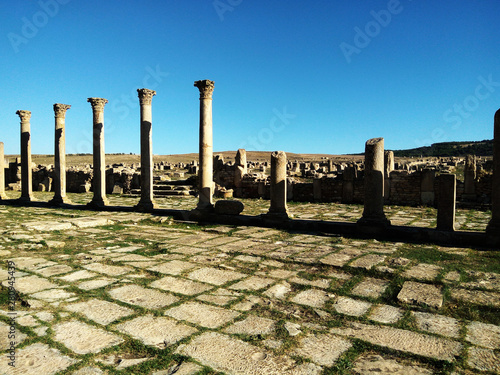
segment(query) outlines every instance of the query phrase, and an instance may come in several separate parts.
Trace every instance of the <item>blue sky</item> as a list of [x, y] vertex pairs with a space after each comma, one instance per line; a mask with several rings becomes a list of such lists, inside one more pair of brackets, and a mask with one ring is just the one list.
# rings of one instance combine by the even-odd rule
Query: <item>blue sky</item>
[[139, 109], [136, 89], [144, 87], [158, 91], [153, 100], [153, 149], [155, 154], [198, 152], [198, 91], [192, 84], [197, 79], [215, 80], [213, 111], [215, 151], [235, 150], [241, 146], [250, 150], [343, 154], [363, 152], [365, 140], [384, 136], [386, 149], [412, 148], [437, 142], [491, 139], [493, 135], [493, 115], [500, 106], [500, 29], [497, 22], [500, 9], [499, 0], [428, 1], [424, 0], [344, 1], [318, 0], [310, 2], [294, 0], [119, 0], [18, 0], [0, 2], [0, 58], [2, 67], [0, 97], [0, 141], [4, 141], [6, 154], [19, 154], [20, 128], [16, 109], [31, 110], [32, 153], [53, 154], [54, 124], [53, 103], [72, 104], [66, 115], [66, 147], [68, 153], [91, 153], [92, 112], [87, 97], [102, 97], [110, 100], [105, 109], [105, 131], [106, 153], [139, 153]]

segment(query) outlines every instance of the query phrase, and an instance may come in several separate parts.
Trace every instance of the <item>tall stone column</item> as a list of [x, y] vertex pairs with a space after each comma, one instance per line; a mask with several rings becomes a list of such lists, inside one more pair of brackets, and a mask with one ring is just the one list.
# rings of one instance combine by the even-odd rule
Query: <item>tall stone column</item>
[[143, 88], [137, 90], [140, 103], [140, 110], [141, 122], [140, 126], [141, 148], [141, 198], [137, 206], [140, 211], [150, 211], [157, 207], [154, 201], [153, 192], [153, 163], [152, 140], [152, 99], [155, 94], [156, 96], [156, 91]]
[[437, 208], [438, 208], [437, 217], [437, 230], [450, 231], [455, 231], [456, 196], [456, 174], [442, 174], [438, 177], [439, 185], [439, 194]]
[[72, 106], [57, 103], [53, 105], [55, 116], [55, 151], [54, 155], [55, 165], [54, 188], [55, 194], [53, 198], [49, 203], [55, 205], [66, 204], [71, 203], [66, 194], [66, 165], [65, 142], [65, 119], [66, 111]]
[[476, 164], [476, 155], [467, 155], [465, 160], [464, 171], [464, 192], [462, 196], [462, 200], [474, 201], [476, 200], [475, 183], [477, 169]]
[[234, 197], [242, 197], [242, 180], [244, 175], [247, 174], [247, 164], [246, 149], [238, 149], [235, 159], [234, 172], [234, 180], [235, 192]]
[[101, 98], [88, 98], [87, 101], [91, 103], [93, 114], [93, 189], [94, 195], [92, 201], [87, 204], [90, 206], [96, 208], [104, 207], [109, 203], [106, 197], [106, 167], [105, 160], [104, 137], [104, 107], [108, 100]]
[[18, 114], [21, 120], [21, 196], [18, 200], [27, 202], [34, 201], [32, 190], [32, 169], [31, 146], [30, 124], [31, 112], [24, 110], [19, 110], [15, 113]]
[[5, 191], [5, 177], [4, 148], [4, 143], [0, 141], [0, 200], [3, 200], [8, 199], [7, 198]]
[[493, 173], [492, 196], [492, 217], [486, 229], [487, 234], [495, 240], [500, 245], [500, 109], [495, 113], [494, 120], [494, 135], [493, 158]]
[[195, 81], [194, 86], [198, 88], [200, 92], [200, 119], [199, 142], [199, 162], [200, 166], [199, 177], [199, 201], [197, 207], [198, 210], [207, 210], [209, 211], [213, 209], [213, 136], [212, 113], [212, 96], [214, 88], [214, 82], [209, 80]]
[[270, 208], [267, 215], [269, 216], [276, 217], [288, 218], [287, 205], [287, 161], [285, 152], [281, 151], [276, 151], [271, 154], [271, 172], [270, 189], [271, 197]]
[[364, 209], [362, 218], [358, 222], [358, 224], [379, 226], [390, 225], [390, 221], [386, 217], [383, 210], [384, 202], [384, 138], [375, 138], [367, 141], [365, 147], [364, 196]]

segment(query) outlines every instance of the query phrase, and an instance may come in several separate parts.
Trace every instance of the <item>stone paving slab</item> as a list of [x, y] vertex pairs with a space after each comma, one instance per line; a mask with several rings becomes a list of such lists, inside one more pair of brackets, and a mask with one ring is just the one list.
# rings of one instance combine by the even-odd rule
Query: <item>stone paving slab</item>
[[330, 297], [327, 293], [322, 290], [313, 289], [310, 289], [300, 292], [291, 299], [291, 301], [298, 304], [305, 305], [316, 308], [322, 308], [327, 301], [328, 301]]
[[179, 275], [185, 271], [198, 267], [198, 265], [194, 263], [183, 261], [177, 260], [174, 260], [155, 266], [148, 268], [148, 270], [171, 275]]
[[[39, 292], [43, 290], [60, 287], [58, 285], [53, 283], [46, 279], [36, 276], [29, 276], [25, 277], [19, 278], [15, 280], [15, 289], [20, 292], [26, 294], [34, 293]], [[8, 287], [9, 285], [7, 280], [1, 283], [3, 286]]]
[[308, 334], [300, 339], [297, 347], [294, 352], [297, 355], [308, 358], [318, 365], [332, 367], [339, 357], [353, 345], [347, 340], [338, 336], [330, 334], [324, 334], [318, 335]]
[[500, 373], [500, 355], [492, 350], [474, 347], [471, 347], [468, 352], [467, 364], [471, 367], [481, 371], [489, 371], [496, 374]]
[[173, 295], [152, 289], [148, 289], [137, 285], [127, 285], [109, 290], [108, 293], [112, 298], [129, 304], [151, 309], [161, 308], [176, 303], [179, 299]]
[[351, 293], [356, 296], [378, 298], [382, 295], [388, 286], [388, 282], [384, 280], [373, 278], [365, 278], [362, 282], [358, 283], [352, 290]]
[[88, 264], [83, 266], [83, 268], [87, 269], [87, 270], [96, 272], [110, 276], [119, 276], [130, 272], [134, 269], [132, 269], [128, 267], [116, 266], [99, 263], [91, 263], [93, 264]]
[[217, 328], [231, 321], [240, 315], [239, 312], [208, 305], [196, 302], [188, 302], [170, 309], [165, 312], [165, 315], [172, 317], [178, 320], [183, 320], [208, 328]]
[[178, 348], [177, 352], [191, 357], [205, 365], [209, 366], [218, 371], [230, 374], [253, 375], [261, 374], [272, 375], [320, 375], [322, 368], [316, 365], [309, 363], [298, 364], [287, 356], [278, 357], [270, 352], [264, 351], [260, 348], [239, 340], [214, 332], [207, 332], [195, 338], [189, 343]]
[[405, 330], [389, 327], [381, 327], [352, 322], [348, 327], [342, 328], [332, 328], [330, 332], [343, 336], [357, 338], [371, 343], [377, 345], [388, 347], [392, 349], [446, 361], [453, 361], [461, 354], [462, 346], [459, 342], [427, 335]]
[[500, 327], [492, 324], [488, 324], [480, 322], [472, 322], [467, 325], [467, 333], [465, 339], [471, 343], [475, 345], [480, 346], [491, 349], [500, 349]]
[[62, 354], [58, 349], [51, 348], [46, 344], [40, 343], [36, 343], [16, 351], [16, 356], [15, 367], [13, 367], [8, 365], [9, 361], [4, 354], [0, 359], [0, 373], [8, 375], [52, 375], [67, 368], [78, 361], [74, 359]]
[[411, 304], [423, 304], [431, 307], [438, 308], [442, 307], [443, 303], [443, 298], [441, 289], [433, 285], [409, 281], [406, 281], [403, 286], [397, 297], [400, 302]]
[[123, 333], [128, 334], [137, 339], [142, 341], [146, 345], [155, 346], [162, 349], [166, 348], [187, 337], [198, 331], [194, 328], [186, 325], [169, 318], [163, 317], [155, 317], [151, 315], [147, 315], [145, 316], [141, 316], [129, 321], [117, 325], [116, 329]]
[[77, 312], [83, 315], [87, 318], [96, 322], [102, 325], [107, 325], [116, 320], [130, 315], [134, 314], [134, 310], [107, 301], [95, 299], [91, 299], [87, 301], [64, 306], [65, 309], [73, 312]]
[[387, 305], [376, 305], [371, 311], [368, 316], [368, 318], [377, 322], [382, 323], [389, 324], [393, 324], [399, 321], [403, 317], [403, 313], [401, 309], [393, 306]]
[[403, 273], [403, 277], [408, 278], [413, 278], [426, 281], [433, 281], [438, 275], [441, 271], [442, 267], [430, 264], [421, 263], [417, 265], [410, 268]]
[[188, 278], [198, 281], [216, 285], [220, 286], [228, 282], [238, 280], [248, 275], [233, 271], [224, 270], [208, 267], [204, 267], [189, 273]]
[[480, 305], [492, 306], [500, 309], [500, 293], [492, 292], [477, 290], [471, 290], [460, 288], [452, 288], [450, 291], [451, 297], [456, 300], [469, 303]]
[[249, 315], [246, 319], [235, 323], [224, 330], [224, 332], [234, 334], [259, 335], [267, 335], [272, 333], [275, 329], [275, 320], [259, 317], [253, 315]]
[[276, 281], [273, 279], [265, 278], [254, 276], [248, 278], [238, 282], [234, 284], [229, 287], [230, 289], [239, 290], [252, 290], [256, 291], [267, 287]]
[[155, 281], [148, 286], [176, 293], [188, 295], [194, 295], [202, 293], [214, 288], [212, 285], [207, 284], [195, 281], [172, 277], [171, 276], [167, 276], [163, 278]]
[[103, 330], [75, 320], [57, 324], [53, 327], [54, 333], [54, 340], [59, 342], [75, 353], [80, 354], [97, 353], [106, 348], [120, 344], [124, 341], [121, 337]]
[[360, 356], [355, 362], [352, 370], [353, 370], [355, 374], [364, 375], [387, 375], [391, 374], [398, 375], [430, 375], [434, 373], [432, 371], [424, 367], [416, 365], [408, 365], [397, 361], [393, 359], [386, 359], [379, 355], [373, 354]]

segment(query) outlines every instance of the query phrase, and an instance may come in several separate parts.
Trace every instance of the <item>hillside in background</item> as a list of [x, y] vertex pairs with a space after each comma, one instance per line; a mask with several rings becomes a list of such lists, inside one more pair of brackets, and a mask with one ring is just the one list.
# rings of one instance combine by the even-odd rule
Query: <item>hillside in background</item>
[[479, 156], [493, 156], [493, 140], [482, 140], [484, 141], [466, 142], [445, 142], [432, 144], [431, 146], [422, 147], [404, 150], [395, 150], [393, 154], [397, 157], [441, 157], [460, 156], [464, 156], [469, 154]]

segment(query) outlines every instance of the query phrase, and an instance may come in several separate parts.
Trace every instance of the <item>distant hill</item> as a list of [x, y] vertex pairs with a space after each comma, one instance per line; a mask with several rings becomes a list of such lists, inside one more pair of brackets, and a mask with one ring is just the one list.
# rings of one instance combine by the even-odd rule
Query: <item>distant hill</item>
[[482, 140], [484, 141], [466, 142], [445, 142], [432, 144], [431, 146], [422, 147], [404, 150], [395, 150], [393, 154], [397, 157], [441, 157], [460, 156], [464, 156], [469, 154], [479, 156], [493, 156], [493, 140]]

